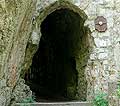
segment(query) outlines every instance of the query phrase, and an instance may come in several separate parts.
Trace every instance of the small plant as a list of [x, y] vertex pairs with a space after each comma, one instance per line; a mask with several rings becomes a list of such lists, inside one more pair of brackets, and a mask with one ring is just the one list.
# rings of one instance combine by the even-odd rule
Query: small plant
[[31, 103], [35, 102], [35, 101], [33, 97], [28, 97], [30, 98], [26, 98], [21, 101], [21, 103]]
[[118, 87], [116, 91], [117, 91], [117, 95], [120, 99], [120, 81], [118, 84]]
[[94, 97], [93, 102], [93, 106], [108, 106], [107, 94], [103, 93], [99, 93]]
[[120, 99], [120, 89], [117, 89], [117, 95]]

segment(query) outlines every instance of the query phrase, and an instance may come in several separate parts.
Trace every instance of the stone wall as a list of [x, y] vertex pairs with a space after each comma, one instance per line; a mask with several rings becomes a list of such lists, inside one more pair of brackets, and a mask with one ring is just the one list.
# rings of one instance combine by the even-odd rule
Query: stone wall
[[[47, 7], [49, 8], [49, 6], [57, 0], [37, 0], [37, 2], [32, 0], [13, 0], [9, 1], [1, 0], [0, 3], [0, 100], [4, 102], [2, 103], [9, 104], [12, 95], [17, 82], [20, 78], [20, 74], [24, 60], [26, 46], [28, 42], [32, 42], [32, 44], [38, 45], [39, 41], [38, 39], [41, 35], [37, 25], [33, 23], [35, 19], [40, 16], [41, 23], [48, 14], [45, 15], [41, 14], [43, 10]], [[90, 42], [94, 45], [94, 47], [86, 64], [88, 65], [85, 68], [85, 72], [87, 83], [87, 100], [91, 100], [92, 96], [99, 90], [106, 92], [108, 92], [108, 81], [117, 81], [119, 78], [120, 65], [119, 67], [120, 60], [120, 56], [119, 54], [120, 48], [120, 34], [119, 36], [120, 30], [120, 1], [118, 0], [67, 0], [70, 2], [79, 7], [88, 17], [84, 25], [89, 27], [91, 31], [91, 35], [94, 39], [95, 40]], [[95, 30], [94, 20], [95, 20], [97, 16], [104, 16], [107, 20], [107, 30], [104, 32], [99, 32]], [[32, 51], [32, 52], [36, 52], [37, 46], [36, 46], [34, 50], [36, 51]], [[30, 37], [31, 33], [33, 35]], [[59, 1], [63, 1], [65, 0], [61, 0]], [[51, 12], [46, 12], [49, 13]]]
[[[118, 37], [116, 32], [115, 34], [114, 31], [116, 28], [117, 30], [115, 22], [116, 21], [115, 16], [116, 18], [115, 14], [120, 14], [116, 12], [117, 7], [118, 8], [116, 4], [116, 1], [112, 0], [98, 0], [100, 1], [90, 3], [86, 10], [85, 10], [88, 16], [88, 21], [86, 22], [89, 26], [92, 32], [92, 36], [94, 37], [95, 47], [90, 57], [90, 61], [88, 61], [88, 66], [86, 69], [88, 73], [87, 75], [89, 75], [88, 78], [88, 82], [92, 82], [90, 86], [91, 89], [95, 89], [93, 91], [94, 95], [99, 89], [99, 91], [108, 92], [108, 85], [109, 81], [112, 82], [113, 82], [117, 81], [119, 72], [119, 68], [116, 68], [119, 66], [118, 63], [119, 60], [115, 61], [115, 59], [116, 55], [118, 59], [119, 55], [119, 53], [118, 52], [114, 52], [115, 48], [118, 44], [117, 44], [119, 40], [119, 35]], [[97, 16], [104, 16], [107, 20], [107, 31], [101, 33], [95, 30], [94, 23], [94, 21]], [[92, 93], [90, 89], [87, 89], [89, 94], [89, 90], [90, 90], [91, 94]], [[116, 50], [119, 51], [119, 49]], [[87, 97], [90, 98], [90, 96]], [[96, 9], [93, 9], [94, 8]], [[89, 12], [90, 11], [92, 12]]]

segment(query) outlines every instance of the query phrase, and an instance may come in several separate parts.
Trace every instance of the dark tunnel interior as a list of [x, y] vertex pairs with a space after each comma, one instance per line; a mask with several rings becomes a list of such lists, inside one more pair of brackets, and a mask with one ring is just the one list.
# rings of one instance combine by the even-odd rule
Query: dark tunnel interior
[[79, 44], [81, 32], [80, 29], [81, 17], [76, 13], [71, 10], [67, 9], [58, 9], [60, 10], [56, 10], [47, 16], [42, 23], [40, 27], [42, 35], [41, 39], [40, 40], [39, 47], [33, 58], [32, 63], [32, 64], [29, 69], [29, 74], [25, 75], [25, 79], [27, 84], [30, 86], [31, 90], [35, 93], [36, 97], [41, 99], [58, 100], [62, 101], [67, 100], [74, 100], [77, 93], [78, 77], [78, 73], [76, 69], [76, 62], [74, 52], [75, 52], [77, 47], [75, 47]]

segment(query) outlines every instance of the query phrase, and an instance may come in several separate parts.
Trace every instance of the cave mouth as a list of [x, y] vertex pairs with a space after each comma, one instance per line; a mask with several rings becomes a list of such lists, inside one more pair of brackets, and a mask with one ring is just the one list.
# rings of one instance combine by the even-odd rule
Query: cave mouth
[[25, 77], [26, 83], [30, 86], [31, 90], [35, 93], [35, 95], [38, 99], [38, 101], [43, 99], [48, 100], [55, 101], [60, 100], [58, 101], [76, 100], [76, 96], [78, 92], [77, 88], [78, 86], [78, 72], [76, 68], [76, 55], [77, 55], [80, 47], [79, 46], [81, 42], [83, 28], [81, 28], [81, 26], [83, 27], [83, 21], [79, 14], [73, 11], [66, 8], [64, 9], [60, 9], [56, 10], [50, 14], [45, 18], [41, 24], [40, 28], [42, 35], [42, 36], [39, 43], [39, 47], [37, 51], [34, 55], [32, 61], [32, 63], [29, 69], [28, 73], [26, 73]]

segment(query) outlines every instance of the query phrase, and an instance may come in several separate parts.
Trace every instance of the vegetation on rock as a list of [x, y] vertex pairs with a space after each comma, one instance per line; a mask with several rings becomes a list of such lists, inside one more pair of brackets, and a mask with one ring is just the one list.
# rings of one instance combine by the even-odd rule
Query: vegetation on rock
[[93, 106], [108, 106], [107, 94], [106, 93], [102, 93], [100, 92], [94, 97], [93, 102]]

